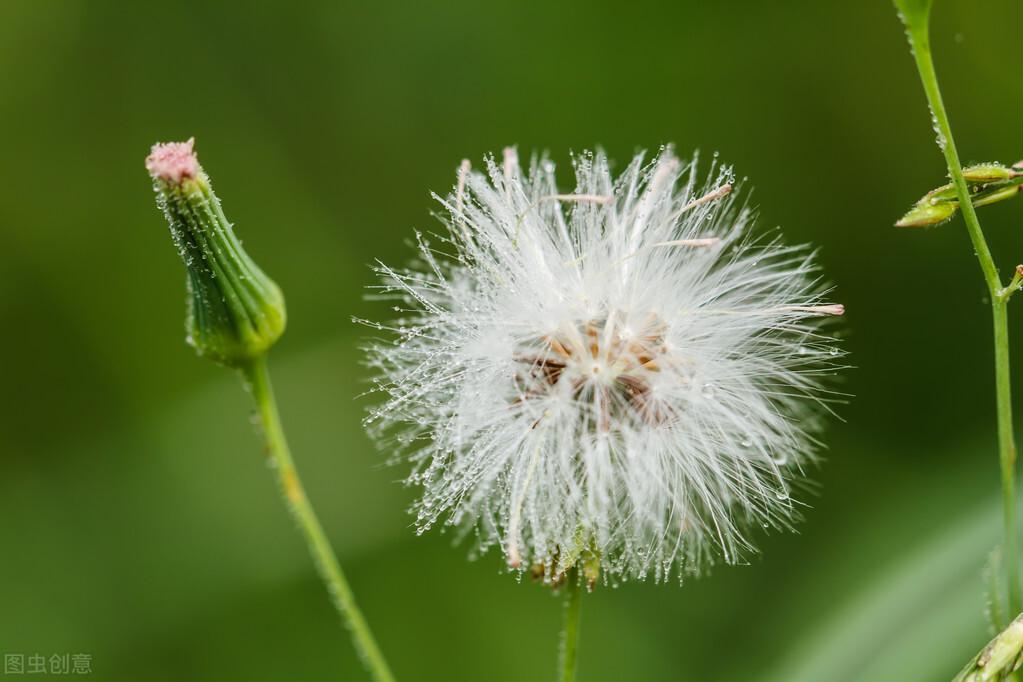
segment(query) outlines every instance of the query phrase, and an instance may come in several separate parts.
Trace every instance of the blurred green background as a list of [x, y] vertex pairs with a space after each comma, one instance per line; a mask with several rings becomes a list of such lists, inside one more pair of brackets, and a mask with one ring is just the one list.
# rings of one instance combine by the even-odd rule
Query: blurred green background
[[[279, 498], [247, 419], [249, 406], [233, 375], [196, 358], [183, 342], [184, 277], [141, 163], [152, 142], [197, 136], [197, 149], [248, 249], [287, 292], [290, 329], [272, 355], [276, 384], [300, 471], [399, 680], [552, 680], [560, 605], [546, 590], [503, 573], [498, 556], [467, 562], [467, 548], [436, 532], [416, 539], [404, 510], [412, 495], [361, 432], [365, 379], [357, 346], [366, 334], [349, 316], [386, 317], [386, 311], [362, 299], [372, 259], [403, 263], [412, 227], [434, 228], [429, 190], [447, 191], [459, 161], [517, 143], [522, 153], [548, 148], [565, 168], [569, 151], [600, 145], [620, 161], [665, 142], [719, 153], [752, 181], [764, 228], [782, 225], [789, 241], [813, 241], [847, 311], [848, 391], [856, 395], [825, 438], [830, 447], [799, 534], [757, 538], [763, 554], [684, 585], [629, 584], [584, 598], [580, 680], [946, 680], [987, 639], [981, 568], [999, 533], [989, 317], [984, 288], [960, 221], [929, 232], [897, 231], [890, 225], [920, 194], [942, 182], [943, 168], [900, 24], [888, 2], [599, 2], [287, 3], [4, 0], [0, 4], [0, 308], [3, 385], [0, 434], [0, 653], [90, 653], [95, 679], [163, 681], [365, 679]], [[1012, 57], [1023, 16], [1018, 0], [938, 0], [934, 24], [935, 57], [964, 161], [1018, 160], [1023, 89]], [[981, 215], [1003, 272], [1023, 259], [1020, 201], [984, 208]], [[1023, 341], [1022, 314], [1015, 314], [1014, 337]]]

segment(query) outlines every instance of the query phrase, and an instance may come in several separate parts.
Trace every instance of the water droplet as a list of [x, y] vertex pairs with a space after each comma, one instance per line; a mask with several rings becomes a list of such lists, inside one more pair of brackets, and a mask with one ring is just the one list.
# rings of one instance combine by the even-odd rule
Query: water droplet
[[708, 382], [703, 385], [701, 392], [702, 396], [709, 399], [713, 398], [716, 392], [716, 387], [712, 383]]
[[788, 460], [788, 456], [783, 453], [777, 453], [771, 456], [771, 460], [775, 465], [779, 466], [783, 466], [787, 464]]
[[748, 448], [752, 446], [752, 440], [748, 438], [743, 438], [740, 442], [741, 447], [746, 448]]
[[780, 501], [784, 501], [789, 499], [789, 494], [785, 489], [780, 489], [775, 492], [775, 497]]
[[942, 131], [937, 117], [932, 110], [931, 113], [932, 127], [936, 137], [936, 142], [941, 149], [944, 150], [946, 143], [946, 139]]
[[835, 347], [831, 347], [829, 350], [829, 355], [833, 356], [837, 356], [841, 353], [840, 352], [839, 348]]

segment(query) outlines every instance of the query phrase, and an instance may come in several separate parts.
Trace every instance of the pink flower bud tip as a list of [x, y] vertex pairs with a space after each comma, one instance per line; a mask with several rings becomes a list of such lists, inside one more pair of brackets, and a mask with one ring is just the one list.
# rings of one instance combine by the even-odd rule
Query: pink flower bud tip
[[153, 146], [150, 154], [145, 161], [146, 168], [154, 179], [159, 179], [179, 185], [184, 179], [197, 177], [199, 173], [199, 166], [196, 155], [193, 150], [194, 142], [194, 137], [185, 142], [158, 143]]

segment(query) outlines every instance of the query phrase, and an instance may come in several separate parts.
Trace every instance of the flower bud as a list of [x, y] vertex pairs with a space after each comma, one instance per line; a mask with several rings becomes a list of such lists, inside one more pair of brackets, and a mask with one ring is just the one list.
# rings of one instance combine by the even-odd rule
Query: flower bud
[[1017, 172], [998, 163], [984, 163], [971, 166], [963, 169], [963, 176], [967, 183], [982, 183], [1003, 182], [1011, 179], [1019, 175]]
[[937, 203], [941, 201], [958, 201], [958, 196], [957, 191], [954, 185], [950, 183], [932, 190], [925, 195], [917, 204], [923, 204], [924, 202]]
[[916, 205], [895, 224], [896, 227], [926, 227], [940, 224], [950, 219], [955, 213], [958, 207], [958, 203], [953, 201], [942, 201], [934, 204], [925, 199]]
[[979, 207], [991, 204], [1014, 197], [1020, 190], [1020, 186], [1015, 184], [1006, 186], [986, 192], [977, 196], [973, 201], [974, 206]]
[[186, 321], [187, 341], [202, 355], [229, 366], [241, 366], [265, 354], [285, 330], [286, 318], [284, 299], [279, 288], [247, 255], [234, 233], [193, 150], [194, 138], [184, 142], [154, 145], [144, 164], [152, 177], [158, 205], [168, 222], [173, 240], [187, 269], [188, 308]]

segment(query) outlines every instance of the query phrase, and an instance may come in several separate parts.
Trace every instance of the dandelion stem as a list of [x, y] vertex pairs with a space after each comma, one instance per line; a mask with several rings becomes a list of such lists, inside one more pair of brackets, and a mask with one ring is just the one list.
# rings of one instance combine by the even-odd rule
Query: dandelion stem
[[576, 678], [577, 656], [582, 591], [577, 570], [573, 568], [567, 572], [565, 580], [565, 588], [566, 592], [563, 625], [561, 636], [559, 670], [560, 668], [559, 682], [574, 682]]
[[1007, 570], [1009, 612], [1015, 614], [1023, 610], [1023, 596], [1021, 592], [1020, 569], [1015, 530], [1015, 474], [1016, 452], [1012, 422], [1011, 389], [1009, 366], [1009, 345], [1006, 297], [993, 259], [977, 217], [963, 173], [938, 84], [929, 42], [929, 11], [913, 17], [907, 17], [907, 29], [917, 67], [934, 119], [935, 129], [947, 164], [950, 177], [956, 190], [965, 223], [989, 291], [993, 319], [998, 437], [999, 441], [1004, 533], [1003, 547]]
[[258, 409], [267, 453], [274, 465], [283, 494], [290, 510], [308, 544], [310, 551], [335, 605], [351, 635], [353, 644], [364, 664], [376, 682], [394, 682], [393, 677], [364, 617], [358, 607], [351, 589], [326, 536], [307, 497], [294, 465], [285, 437], [264, 356], [241, 368]]

